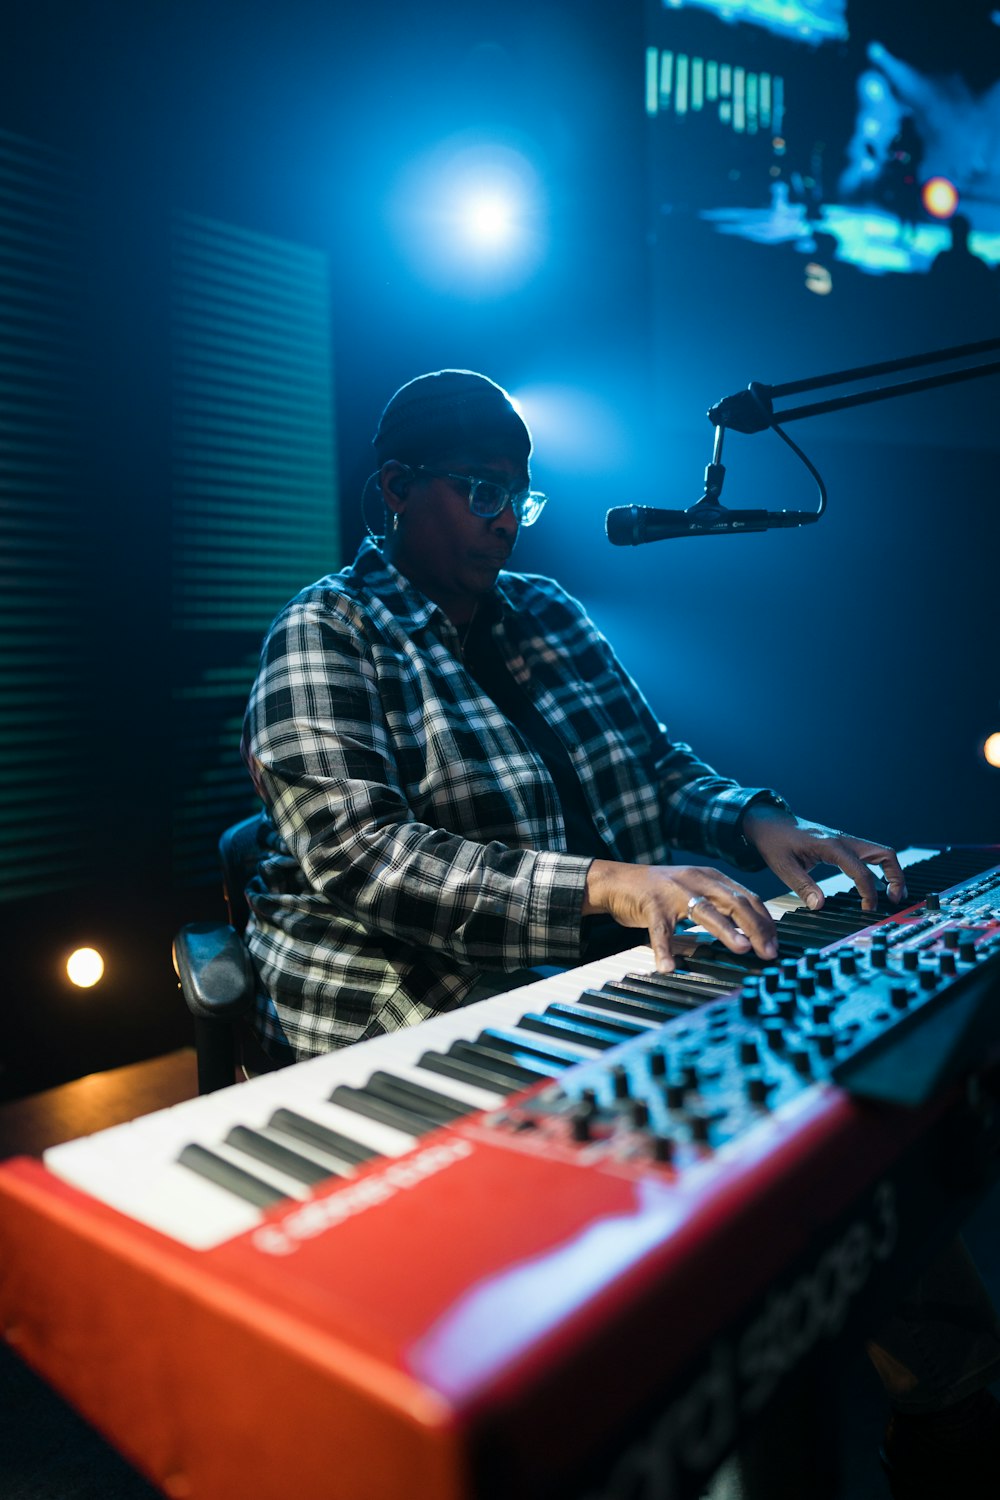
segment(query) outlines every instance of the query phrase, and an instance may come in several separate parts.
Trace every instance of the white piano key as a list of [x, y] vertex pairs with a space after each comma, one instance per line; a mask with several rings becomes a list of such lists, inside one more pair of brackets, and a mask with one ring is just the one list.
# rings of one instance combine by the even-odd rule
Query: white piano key
[[127, 1181], [108, 1173], [106, 1163], [88, 1141], [71, 1143], [80, 1149], [70, 1152], [58, 1147], [60, 1154], [53, 1162], [48, 1159], [56, 1153], [47, 1153], [46, 1162], [57, 1176], [111, 1207], [194, 1248], [207, 1249], [258, 1226], [264, 1216], [256, 1208], [172, 1161], [162, 1164], [143, 1181]]

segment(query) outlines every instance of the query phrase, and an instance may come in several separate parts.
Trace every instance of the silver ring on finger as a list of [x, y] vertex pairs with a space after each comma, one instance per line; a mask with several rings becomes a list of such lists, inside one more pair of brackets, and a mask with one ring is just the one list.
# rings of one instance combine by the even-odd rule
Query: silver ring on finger
[[698, 905], [703, 903], [708, 904], [710, 899], [703, 895], [697, 895], [689, 898], [687, 904], [687, 910], [689, 917], [693, 915], [695, 909]]

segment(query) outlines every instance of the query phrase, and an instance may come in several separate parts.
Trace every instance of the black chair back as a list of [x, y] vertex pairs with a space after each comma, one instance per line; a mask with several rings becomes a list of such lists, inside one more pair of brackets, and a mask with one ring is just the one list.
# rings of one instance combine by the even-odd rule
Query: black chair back
[[[182, 928], [173, 942], [173, 960], [184, 998], [194, 1020], [199, 1094], [208, 1093], [237, 1082], [237, 1065], [242, 1048], [238, 1041], [256, 1001], [256, 978], [242, 936], [250, 916], [244, 889], [255, 871], [263, 847], [260, 841], [265, 815], [259, 812], [224, 830], [218, 844], [229, 923], [192, 923]], [[262, 1054], [261, 1069], [271, 1066]]]
[[223, 876], [223, 888], [231, 925], [237, 933], [243, 934], [249, 917], [249, 910], [246, 898], [246, 887], [255, 872], [263, 850], [260, 839], [266, 816], [259, 812], [227, 828], [220, 837], [218, 847]]

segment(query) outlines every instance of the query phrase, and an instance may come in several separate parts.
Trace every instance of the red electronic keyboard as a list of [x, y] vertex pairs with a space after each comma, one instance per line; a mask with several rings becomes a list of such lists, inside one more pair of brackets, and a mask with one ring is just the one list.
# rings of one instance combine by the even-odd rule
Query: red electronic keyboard
[[905, 1277], [959, 1222], [994, 1175], [1000, 1029], [1000, 848], [907, 852], [910, 907], [866, 916], [840, 876], [820, 914], [779, 902], [781, 955], [774, 965], [732, 955], [702, 933], [672, 975], [657, 975], [647, 947], [604, 959], [397, 1033], [223, 1091], [0, 1167], [0, 1313], [10, 1344], [173, 1500], [539, 1500], [693, 1495], [807, 1364], [890, 1305]]

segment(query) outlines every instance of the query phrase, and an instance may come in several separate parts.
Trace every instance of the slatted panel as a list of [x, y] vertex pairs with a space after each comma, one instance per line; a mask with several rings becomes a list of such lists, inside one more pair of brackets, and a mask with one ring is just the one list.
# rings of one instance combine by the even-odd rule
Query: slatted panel
[[173, 253], [173, 623], [175, 635], [174, 745], [178, 780], [174, 793], [174, 874], [182, 880], [217, 878], [214, 849], [221, 828], [254, 808], [252, 789], [238, 754], [240, 726], [264, 631], [279, 608], [303, 585], [339, 565], [327, 258], [317, 251], [186, 213], [175, 220]]
[[83, 485], [83, 395], [88, 377], [81, 324], [85, 235], [80, 185], [67, 158], [43, 146], [0, 130], [0, 902], [65, 889], [85, 874], [87, 846], [80, 747], [88, 738], [86, 679], [94, 665], [80, 626], [87, 613], [88, 564], [92, 561]]

